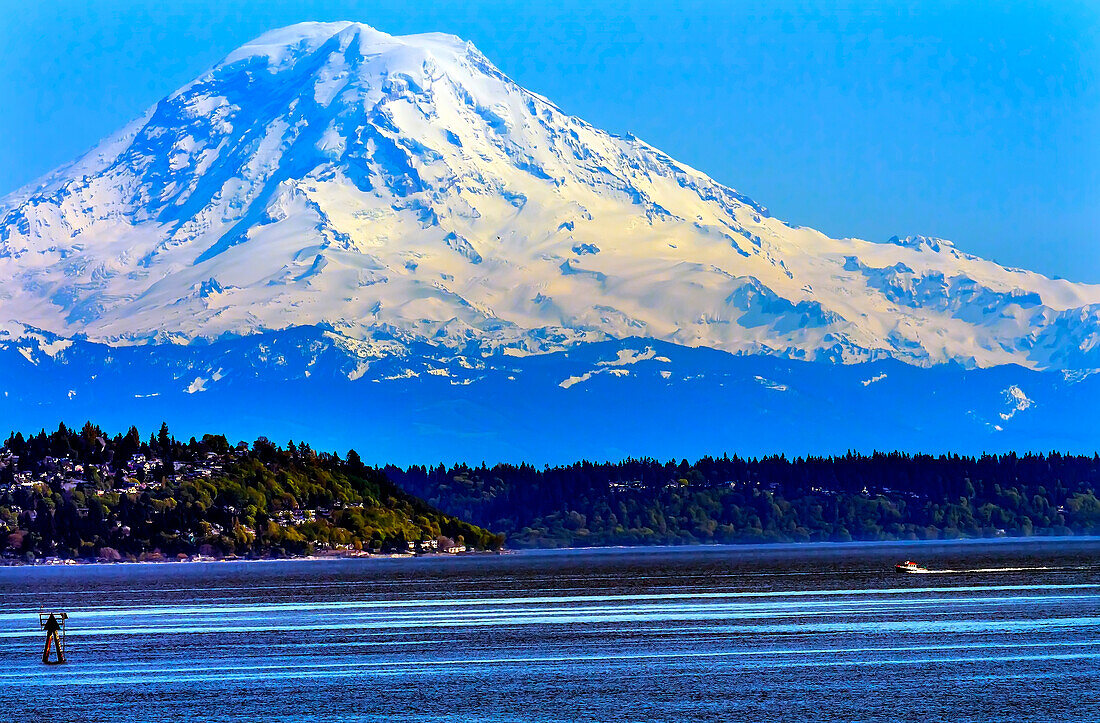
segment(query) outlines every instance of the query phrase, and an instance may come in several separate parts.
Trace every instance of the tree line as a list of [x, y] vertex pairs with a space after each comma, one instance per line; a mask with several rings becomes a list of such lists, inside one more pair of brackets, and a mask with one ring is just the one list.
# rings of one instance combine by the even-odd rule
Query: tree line
[[542, 469], [527, 465], [384, 468], [384, 473], [400, 487], [448, 513], [506, 534], [511, 547], [941, 539], [1014, 536], [1100, 534], [1100, 456], [1066, 456], [1059, 453], [970, 457], [953, 455], [931, 456], [896, 453], [850, 454], [837, 457], [705, 457], [693, 463], [639, 459], [600, 464], [587, 462]]
[[944, 539], [971, 537], [1100, 534], [1100, 456], [1045, 454], [968, 456], [885, 453], [831, 457], [705, 457], [693, 463], [644, 459], [538, 468], [531, 465], [368, 467], [353, 450], [343, 457], [291, 441], [282, 446], [264, 438], [232, 445], [221, 434], [177, 441], [165, 425], [144, 439], [135, 427], [112, 437], [90, 422], [79, 430], [60, 425], [54, 433], [12, 434], [0, 448], [0, 554], [7, 558], [135, 559], [197, 555], [260, 557], [298, 556], [325, 550], [407, 551], [429, 541], [450, 540], [474, 549], [565, 546]]

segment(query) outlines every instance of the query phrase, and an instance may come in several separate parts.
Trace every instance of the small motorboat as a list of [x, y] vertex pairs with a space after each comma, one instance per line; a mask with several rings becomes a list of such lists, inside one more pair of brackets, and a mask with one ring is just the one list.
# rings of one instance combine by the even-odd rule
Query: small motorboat
[[920, 566], [916, 563], [909, 560], [903, 562], [895, 565], [895, 572], [900, 573], [925, 573], [929, 571], [925, 568]]

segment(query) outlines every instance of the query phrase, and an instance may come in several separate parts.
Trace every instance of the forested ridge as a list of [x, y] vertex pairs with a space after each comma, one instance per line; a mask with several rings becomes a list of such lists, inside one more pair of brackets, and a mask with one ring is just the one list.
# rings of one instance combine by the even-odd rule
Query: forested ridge
[[27, 562], [48, 558], [88, 560], [153, 560], [204, 557], [284, 557], [315, 553], [428, 552], [499, 548], [503, 538], [442, 513], [396, 487], [378, 470], [364, 466], [353, 450], [342, 460], [338, 455], [314, 451], [307, 444], [290, 442], [283, 447], [264, 438], [231, 446], [224, 436], [210, 435], [184, 442], [172, 438], [166, 425], [145, 440], [136, 429], [111, 437], [89, 422], [80, 431], [64, 427], [25, 438], [21, 433], [12, 434], [0, 449], [0, 554], [4, 559]]
[[1100, 456], [1041, 455], [929, 456], [896, 453], [834, 457], [704, 458], [694, 463], [643, 459], [539, 468], [530, 465], [367, 467], [353, 450], [345, 455], [315, 451], [304, 443], [277, 444], [264, 438], [235, 444], [216, 434], [183, 442], [173, 438], [166, 425], [146, 439], [135, 428], [111, 437], [90, 422], [80, 430], [64, 427], [26, 437], [14, 432], [0, 448], [0, 557], [27, 562], [46, 558], [100, 560], [297, 556], [314, 553], [421, 552], [530, 547], [714, 543], [948, 539], [971, 537], [1100, 534]]
[[568, 466], [540, 469], [527, 465], [385, 468], [386, 475], [407, 491], [456, 516], [506, 534], [510, 547], [536, 547], [711, 543], [948, 539], [974, 537], [1100, 534], [1100, 456], [1066, 456], [1057, 453], [971, 457], [882, 453], [829, 458], [704, 458], [694, 463], [636, 459], [606, 464], [583, 462]]

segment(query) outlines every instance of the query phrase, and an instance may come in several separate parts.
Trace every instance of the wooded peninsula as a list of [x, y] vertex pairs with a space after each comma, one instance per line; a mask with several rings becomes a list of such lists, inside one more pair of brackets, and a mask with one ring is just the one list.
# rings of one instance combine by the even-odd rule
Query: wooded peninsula
[[224, 436], [208, 435], [182, 443], [171, 436], [166, 425], [146, 440], [134, 429], [111, 438], [89, 422], [80, 431], [60, 426], [53, 434], [11, 435], [0, 450], [0, 555], [10, 561], [62, 560], [143, 561], [236, 557], [250, 558], [295, 557], [318, 554], [442, 553], [501, 548], [504, 538], [443, 513], [399, 489], [378, 470], [365, 466], [353, 451], [343, 460], [338, 455], [315, 451], [303, 443], [279, 446], [263, 438], [231, 446]]

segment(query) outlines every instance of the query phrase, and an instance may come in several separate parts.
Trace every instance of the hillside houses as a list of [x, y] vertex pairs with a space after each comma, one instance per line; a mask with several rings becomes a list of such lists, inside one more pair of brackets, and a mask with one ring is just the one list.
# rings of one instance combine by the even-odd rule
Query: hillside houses
[[224, 437], [210, 435], [184, 443], [171, 438], [165, 426], [145, 442], [135, 430], [109, 438], [90, 423], [78, 431], [61, 425], [57, 431], [24, 437], [13, 433], [0, 448], [0, 564], [39, 562], [49, 558], [112, 561], [250, 557], [351, 556], [390, 552], [406, 553], [409, 540], [414, 542], [412, 552], [457, 554], [472, 546], [478, 549], [499, 548], [504, 538], [443, 514], [401, 491], [379, 470], [366, 467], [353, 451], [346, 461], [335, 454], [314, 452], [307, 444], [288, 443], [285, 448], [263, 439], [231, 446]]

